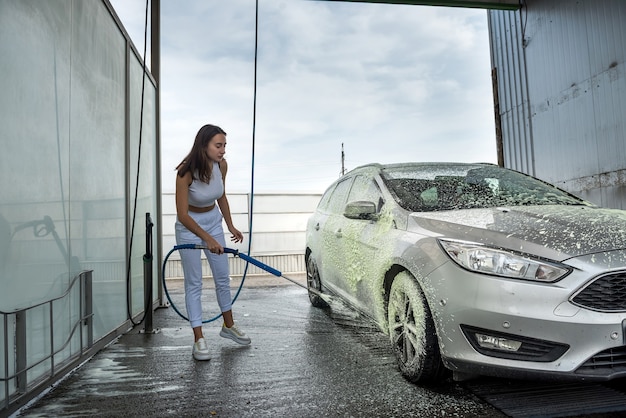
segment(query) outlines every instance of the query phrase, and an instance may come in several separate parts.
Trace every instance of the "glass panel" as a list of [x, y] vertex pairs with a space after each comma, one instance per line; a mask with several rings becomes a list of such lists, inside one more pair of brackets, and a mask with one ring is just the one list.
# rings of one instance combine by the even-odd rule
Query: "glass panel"
[[[155, 89], [149, 77], [145, 77], [145, 86], [143, 102], [142, 97], [143, 67], [141, 63], [134, 55], [131, 60], [130, 73], [130, 169], [129, 184], [130, 190], [129, 215], [132, 223], [133, 211], [135, 216], [132, 248], [131, 271], [131, 287], [132, 313], [136, 314], [144, 310], [145, 306], [144, 281], [144, 267], [144, 256], [147, 252], [146, 233], [146, 214], [149, 213], [153, 224], [157, 223], [156, 208], [156, 166]], [[153, 257], [151, 266], [152, 274], [152, 301], [157, 293], [157, 276], [156, 257]], [[151, 244], [153, 252], [156, 248], [156, 228], [152, 228], [153, 235]], [[143, 120], [139, 117], [143, 106]], [[137, 200], [135, 203], [135, 190], [137, 190]], [[139, 164], [139, 175], [137, 178], [137, 168]], [[140, 124], [142, 127], [140, 139]]]
[[37, 3], [41, 10], [34, 14], [32, 2], [4, 2], [0, 3], [0, 92], [0, 136], [3, 148], [0, 158], [0, 255], [1, 260], [0, 279], [3, 290], [0, 294], [0, 310], [8, 311], [33, 304], [64, 292], [69, 281], [68, 228], [69, 171], [68, 167], [69, 145], [67, 112], [69, 103], [69, 56], [70, 36], [68, 26], [58, 24], [70, 15], [69, 2], [47, 2]]
[[70, 128], [71, 148], [70, 169], [72, 254], [77, 257], [82, 269], [93, 269], [94, 338], [99, 338], [126, 320], [126, 210], [125, 117], [126, 43], [103, 4], [90, 2], [72, 2], [72, 48]]
[[[3, 148], [0, 158], [0, 324], [0, 378], [16, 373], [16, 354], [25, 347], [15, 348], [16, 318], [11, 312], [65, 295], [73, 278], [82, 270], [93, 270], [93, 306], [94, 340], [98, 340], [124, 323], [128, 315], [126, 278], [129, 218], [135, 193], [141, 101], [142, 68], [138, 58], [132, 55], [128, 69], [127, 41], [111, 16], [104, 2], [0, 0], [0, 136]], [[81, 354], [80, 316], [81, 300], [79, 283], [62, 299], [26, 311], [26, 363], [34, 367], [27, 372], [29, 384], [51, 375], [53, 363], [49, 356], [54, 353], [54, 366], [59, 366]], [[146, 78], [137, 211], [132, 258], [133, 312], [143, 311], [143, 255], [145, 251], [145, 214], [149, 211], [156, 220], [156, 87]], [[156, 256], [153, 262], [153, 295], [157, 295]], [[130, 113], [127, 104], [127, 75], [131, 76]], [[8, 382], [9, 396], [16, 392], [16, 378]], [[6, 399], [7, 385], [0, 381], [0, 399]], [[131, 141], [127, 143], [127, 116]]]
[[76, 281], [67, 296], [52, 303], [52, 323], [54, 334], [53, 349], [54, 353], [54, 365], [56, 367], [73, 358], [80, 353], [80, 328], [78, 328], [80, 320], [80, 282]]
[[26, 345], [27, 359], [27, 382], [33, 382], [38, 378], [49, 373], [51, 363], [49, 358], [51, 353], [51, 346], [49, 329], [50, 325], [49, 304], [45, 304], [26, 311], [26, 335], [27, 341]]

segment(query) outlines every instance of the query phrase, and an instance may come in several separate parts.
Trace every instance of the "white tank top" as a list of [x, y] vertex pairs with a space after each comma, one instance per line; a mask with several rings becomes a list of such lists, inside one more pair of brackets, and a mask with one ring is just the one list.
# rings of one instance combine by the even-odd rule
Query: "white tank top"
[[221, 172], [218, 163], [214, 163], [210, 181], [208, 184], [198, 179], [194, 179], [189, 187], [188, 198], [188, 204], [196, 207], [203, 208], [213, 205], [217, 199], [221, 197], [224, 193], [224, 186]]

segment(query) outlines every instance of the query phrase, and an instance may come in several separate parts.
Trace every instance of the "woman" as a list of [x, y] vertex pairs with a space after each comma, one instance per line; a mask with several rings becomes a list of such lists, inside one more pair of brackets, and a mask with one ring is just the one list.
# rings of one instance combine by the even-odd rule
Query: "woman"
[[[204, 244], [208, 249], [204, 250], [211, 269], [215, 284], [217, 299], [222, 313], [223, 325], [219, 335], [244, 345], [250, 344], [251, 340], [235, 326], [231, 308], [231, 301], [229, 267], [227, 256], [224, 252], [225, 239], [221, 221], [224, 220], [231, 234], [231, 242], [243, 242], [243, 234], [234, 227], [224, 186], [227, 169], [227, 164], [224, 158], [226, 143], [226, 134], [220, 127], [207, 124], [198, 131], [192, 149], [177, 167], [176, 188], [176, 202], [177, 218], [175, 227], [177, 244]], [[202, 308], [201, 303], [202, 283], [201, 250], [184, 249], [180, 251], [184, 276], [185, 298], [188, 317], [194, 334], [193, 357], [197, 360], [210, 360], [210, 355], [202, 330]]]

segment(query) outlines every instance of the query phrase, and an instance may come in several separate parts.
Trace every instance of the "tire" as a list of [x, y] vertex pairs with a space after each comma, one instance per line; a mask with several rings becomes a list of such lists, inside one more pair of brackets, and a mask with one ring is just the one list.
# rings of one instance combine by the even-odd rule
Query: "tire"
[[387, 308], [388, 328], [392, 346], [400, 371], [407, 380], [414, 383], [436, 383], [441, 381], [446, 377], [447, 371], [442, 362], [435, 328], [431, 313], [422, 290], [416, 280], [408, 272], [402, 272], [395, 277], [390, 290]]
[[[322, 291], [321, 278], [320, 280], [319, 270], [315, 261], [312, 255], [313, 254], [309, 254], [306, 265], [307, 275], [307, 288], [311, 288], [315, 289], [320, 292]], [[321, 297], [309, 291], [308, 293], [310, 302], [314, 307], [321, 308], [328, 308], [329, 306], [325, 300]]]

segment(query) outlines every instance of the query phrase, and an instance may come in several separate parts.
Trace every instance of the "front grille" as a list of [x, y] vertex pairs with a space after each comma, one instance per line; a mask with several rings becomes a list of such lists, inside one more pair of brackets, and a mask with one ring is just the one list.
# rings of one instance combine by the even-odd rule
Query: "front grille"
[[576, 373], [590, 375], [596, 374], [600, 375], [604, 375], [608, 372], [626, 372], [626, 346], [619, 347], [608, 349], [596, 354], [588, 360], [576, 370]]
[[572, 298], [572, 303], [584, 308], [604, 312], [619, 312], [626, 311], [626, 272], [622, 271], [604, 275], [598, 277], [585, 287]]

